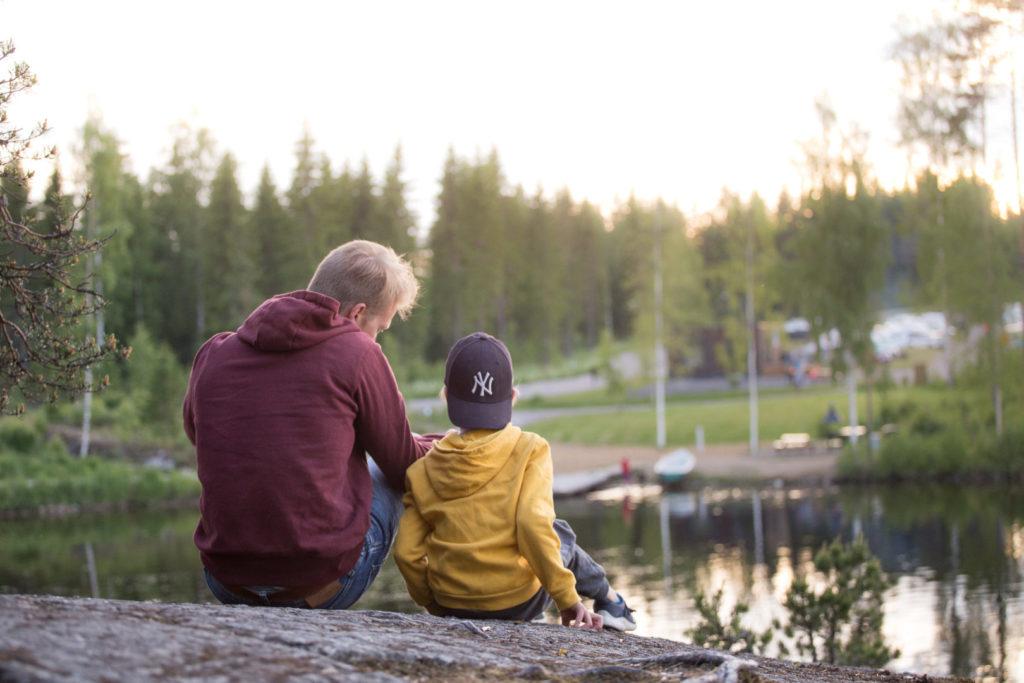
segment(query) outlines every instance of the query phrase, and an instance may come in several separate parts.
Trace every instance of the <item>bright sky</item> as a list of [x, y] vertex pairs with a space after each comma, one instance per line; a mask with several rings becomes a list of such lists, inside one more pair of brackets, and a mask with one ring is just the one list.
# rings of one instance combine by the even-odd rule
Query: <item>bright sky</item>
[[[243, 188], [253, 192], [262, 163], [269, 162], [279, 186], [290, 182], [295, 142], [308, 123], [319, 148], [337, 165], [367, 157], [379, 177], [397, 142], [403, 145], [413, 206], [424, 228], [432, 220], [438, 181], [448, 146], [465, 156], [497, 147], [507, 178], [533, 192], [539, 185], [550, 193], [563, 186], [607, 210], [634, 191], [643, 200], [662, 196], [690, 213], [711, 210], [725, 186], [744, 195], [758, 190], [772, 202], [783, 185], [799, 191], [798, 142], [817, 134], [813, 99], [827, 91], [842, 122], [856, 122], [870, 133], [870, 157], [884, 186], [901, 184], [906, 174], [905, 155], [896, 148], [897, 68], [885, 57], [900, 17], [925, 18], [943, 0], [863, 0], [854, 4], [813, 0], [729, 2], [476, 2], [167, 2], [56, 2], [41, 0], [0, 0], [0, 37], [12, 36], [19, 52], [39, 76], [39, 86], [12, 112], [20, 123], [46, 116], [54, 128], [52, 141], [69, 152], [89, 110], [98, 111], [121, 138], [136, 172], [144, 175], [167, 158], [171, 127], [180, 120], [209, 128], [220, 146], [238, 157]], [[990, 114], [991, 148], [1000, 150], [1005, 195], [1013, 193], [1009, 105]]]

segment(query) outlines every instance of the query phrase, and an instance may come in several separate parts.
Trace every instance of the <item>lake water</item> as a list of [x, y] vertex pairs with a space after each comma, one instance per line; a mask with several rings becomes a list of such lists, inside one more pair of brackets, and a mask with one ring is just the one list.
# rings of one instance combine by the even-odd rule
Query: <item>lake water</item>
[[[813, 552], [829, 539], [862, 533], [897, 585], [887, 594], [885, 631], [890, 643], [902, 651], [889, 668], [935, 674], [954, 674], [985, 680], [1024, 681], [1024, 494], [1018, 489], [915, 487], [856, 489], [713, 489], [626, 499], [612, 491], [600, 499], [557, 501], [558, 513], [575, 527], [581, 544], [605, 565], [615, 585], [636, 609], [640, 633], [685, 641], [684, 632], [696, 622], [691, 591], [698, 587], [710, 592], [722, 586], [728, 603], [740, 598], [750, 603], [749, 624], [759, 628], [786, 614], [780, 605], [794, 574], [810, 570]], [[191, 539], [196, 513], [184, 512], [85, 517], [67, 520], [0, 522], [0, 591], [174, 601], [211, 601]], [[414, 609], [392, 562], [357, 607], [406, 611]]]

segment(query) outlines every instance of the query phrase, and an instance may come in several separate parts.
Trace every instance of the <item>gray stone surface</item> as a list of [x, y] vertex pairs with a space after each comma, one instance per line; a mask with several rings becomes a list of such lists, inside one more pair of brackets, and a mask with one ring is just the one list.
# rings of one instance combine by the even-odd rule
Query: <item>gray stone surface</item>
[[337, 612], [9, 595], [0, 597], [0, 683], [15, 681], [294, 681], [523, 680], [568, 680], [827, 681], [894, 681], [927, 680], [875, 671], [812, 666], [765, 659], [738, 660], [721, 654], [665, 640], [568, 628], [552, 625], [489, 621], [468, 621], [374, 611]]

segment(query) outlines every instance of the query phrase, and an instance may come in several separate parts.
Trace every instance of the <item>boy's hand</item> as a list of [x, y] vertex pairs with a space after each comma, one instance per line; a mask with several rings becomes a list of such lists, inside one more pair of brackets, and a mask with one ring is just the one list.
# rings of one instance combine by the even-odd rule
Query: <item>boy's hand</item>
[[577, 602], [574, 606], [560, 611], [562, 626], [568, 626], [586, 628], [594, 630], [601, 630], [603, 626], [603, 618], [599, 615], [587, 610], [581, 602]]

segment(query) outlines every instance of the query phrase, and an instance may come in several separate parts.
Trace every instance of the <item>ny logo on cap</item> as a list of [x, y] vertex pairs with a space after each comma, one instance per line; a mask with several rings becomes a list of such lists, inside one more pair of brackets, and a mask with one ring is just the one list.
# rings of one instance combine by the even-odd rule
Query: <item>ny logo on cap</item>
[[474, 385], [471, 391], [475, 396], [478, 386], [480, 390], [480, 397], [493, 394], [493, 378], [489, 372], [485, 374], [479, 371], [478, 371], [474, 377]]

